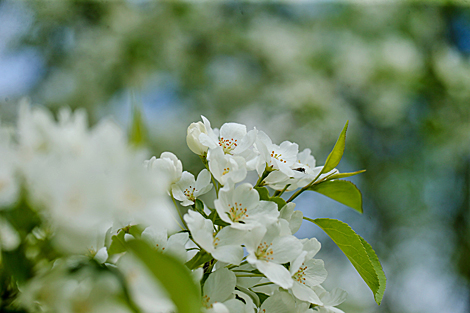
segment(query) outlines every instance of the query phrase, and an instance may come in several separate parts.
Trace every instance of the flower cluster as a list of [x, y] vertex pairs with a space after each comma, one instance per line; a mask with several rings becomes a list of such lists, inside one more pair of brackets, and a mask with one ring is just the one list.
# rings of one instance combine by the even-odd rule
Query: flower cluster
[[[216, 130], [204, 116], [201, 122], [191, 124], [187, 131], [187, 142], [190, 149], [199, 156], [204, 167], [196, 176], [184, 170], [182, 162], [171, 151], [146, 160], [146, 153], [129, 144], [123, 132], [111, 120], [104, 120], [90, 129], [83, 111], [60, 110], [56, 118], [46, 110], [22, 104], [16, 128], [0, 127], [0, 285], [2, 289], [0, 311], [121, 312], [257, 312], [343, 312], [335, 307], [346, 299], [346, 291], [336, 288], [328, 293], [321, 285], [327, 277], [324, 261], [315, 258], [321, 246], [317, 239], [299, 239], [294, 236], [305, 218], [321, 226], [326, 221], [309, 219], [295, 209], [294, 199], [304, 191], [315, 190], [353, 207], [352, 203], [329, 194], [347, 182], [335, 183], [336, 179], [358, 173], [340, 173], [334, 168], [339, 162], [337, 151], [343, 150], [345, 130], [324, 166], [317, 166], [309, 148], [300, 152], [297, 144], [286, 141], [277, 146], [264, 132], [235, 123], [226, 123]], [[367, 259], [372, 253], [364, 240], [353, 233], [353, 243]], [[374, 269], [372, 261], [364, 265]], [[181, 284], [176, 290], [174, 279]], [[372, 290], [380, 295], [379, 303], [383, 291]], [[287, 200], [284, 192], [292, 192]]]
[[[323, 261], [315, 257], [321, 246], [317, 239], [298, 239], [294, 235], [302, 224], [303, 215], [301, 211], [295, 211], [295, 204], [280, 197], [284, 192], [302, 188], [338, 171], [333, 170], [321, 175], [323, 166], [317, 167], [309, 149], [299, 152], [298, 144], [286, 141], [277, 146], [264, 132], [255, 129], [248, 131], [245, 125], [234, 123], [223, 124], [220, 129], [212, 128], [209, 120], [202, 116], [202, 122], [192, 123], [187, 130], [187, 144], [192, 151], [200, 156], [206, 168], [200, 171], [196, 179], [194, 175], [183, 170], [181, 162], [173, 153], [165, 152], [158, 158], [154, 157], [145, 164], [150, 171], [168, 172], [172, 179], [168, 187], [169, 194], [186, 209], [176, 206], [182, 217], [183, 228], [189, 230], [191, 240], [186, 258], [193, 271], [203, 270], [206, 276], [202, 290], [202, 304], [210, 312], [343, 312], [333, 307], [343, 302], [346, 296], [345, 291], [337, 289], [329, 293], [319, 285], [328, 277]], [[262, 196], [266, 185], [276, 190], [277, 202]], [[145, 237], [152, 246], [159, 248], [162, 244], [157, 236]], [[199, 197], [213, 190], [216, 198], [205, 203]], [[256, 171], [259, 178], [257, 182], [247, 182], [248, 171]], [[206, 255], [210, 256], [204, 263], [192, 262]], [[189, 234], [184, 231], [169, 237], [169, 241], [176, 235]], [[177, 255], [184, 258], [182, 252]]]

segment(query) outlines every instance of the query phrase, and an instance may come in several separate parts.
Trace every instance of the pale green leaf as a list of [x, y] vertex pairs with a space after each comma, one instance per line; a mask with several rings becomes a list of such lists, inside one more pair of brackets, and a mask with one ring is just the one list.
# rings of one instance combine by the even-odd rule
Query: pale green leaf
[[358, 188], [352, 183], [348, 181], [338, 180], [333, 180], [331, 181], [326, 181], [318, 184], [312, 185], [309, 189], [317, 192], [354, 209], [360, 213], [363, 213], [362, 202], [362, 195]]
[[321, 173], [326, 173], [330, 171], [336, 167], [339, 163], [341, 159], [344, 152], [345, 147], [346, 133], [349, 121], [347, 121], [334, 147], [327, 159]]
[[145, 241], [139, 240], [132, 240], [124, 243], [147, 267], [158, 281], [165, 289], [177, 308], [177, 312], [192, 313], [201, 313], [201, 297], [197, 286], [191, 276], [189, 269], [185, 266], [177, 259], [167, 254], [163, 254], [150, 247]]
[[365, 172], [367, 170], [361, 170], [359, 171], [352, 172], [346, 173], [339, 173], [332, 175], [328, 177], [328, 180], [344, 178], [349, 177]]
[[145, 124], [140, 107], [134, 104], [133, 111], [132, 122], [130, 127], [129, 134], [129, 143], [135, 146], [142, 146], [146, 144], [147, 138], [147, 132]]
[[343, 252], [372, 291], [375, 299], [378, 304], [380, 304], [385, 288], [385, 276], [379, 261], [375, 253], [368, 243], [351, 229], [350, 226], [345, 223], [338, 220], [325, 218], [313, 219], [305, 217], [303, 218], [314, 223], [324, 230]]

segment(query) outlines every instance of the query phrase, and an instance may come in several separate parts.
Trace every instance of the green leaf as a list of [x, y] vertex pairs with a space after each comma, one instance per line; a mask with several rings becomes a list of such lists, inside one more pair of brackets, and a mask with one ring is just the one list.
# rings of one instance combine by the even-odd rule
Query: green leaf
[[265, 187], [254, 187], [254, 189], [258, 191], [260, 197], [260, 201], [261, 200], [269, 201], [271, 197], [270, 197], [268, 189]]
[[195, 202], [195, 210], [199, 212], [204, 212], [204, 204], [200, 199], [196, 199]]
[[145, 124], [140, 107], [136, 103], [133, 106], [133, 112], [132, 121], [129, 132], [129, 143], [135, 146], [142, 146], [146, 144], [147, 138], [147, 133]]
[[345, 223], [338, 220], [325, 218], [311, 219], [304, 216], [304, 219], [316, 224], [326, 232], [328, 236], [332, 239], [348, 258], [366, 283], [373, 292], [376, 302], [380, 305], [385, 288], [386, 280], [385, 275], [376, 255], [372, 248], [363, 238], [358, 235]]
[[286, 205], [286, 201], [283, 198], [279, 197], [272, 197], [271, 196], [270, 201], [274, 202], [278, 205], [278, 209], [279, 211]]
[[143, 231], [143, 229], [138, 225], [131, 225], [127, 230], [127, 232], [136, 238], [140, 238]]
[[349, 121], [347, 121], [334, 147], [327, 159], [321, 173], [326, 173], [330, 171], [336, 167], [339, 163], [341, 159], [344, 152], [345, 147], [346, 133]]
[[19, 234], [22, 239], [23, 239], [37, 226], [41, 224], [41, 220], [39, 216], [35, 210], [30, 206], [27, 200], [26, 195], [23, 194], [18, 202], [14, 208], [5, 210], [0, 210], [0, 214], [14, 227]]
[[376, 272], [378, 276], [379, 282], [379, 288], [375, 294], [374, 297], [375, 297], [375, 301], [380, 305], [381, 302], [383, 297], [386, 286], [386, 277], [378, 257], [373, 249], [370, 244], [366, 241], [360, 236], [358, 235], [359, 239], [360, 238], [363, 245]]
[[14, 278], [17, 282], [23, 283], [33, 276], [33, 265], [31, 261], [25, 257], [25, 247], [23, 243], [14, 250], [10, 251], [1, 251], [2, 264], [6, 272]]
[[257, 295], [259, 299], [260, 305], [262, 305], [262, 304], [269, 296], [263, 293], [260, 292], [255, 294]]
[[260, 198], [260, 200], [269, 201], [275, 202], [278, 206], [278, 209], [280, 210], [286, 205], [286, 201], [283, 198], [276, 196], [271, 197], [267, 188], [265, 187], [255, 187], [254, 189], [258, 191]]
[[126, 232], [121, 230], [117, 235], [113, 235], [111, 238], [111, 243], [109, 248], [108, 249], [108, 254], [111, 255], [121, 253], [126, 251], [126, 248], [123, 243], [125, 241], [124, 237]]
[[230, 224], [224, 221], [217, 216], [217, 217], [213, 223], [216, 225], [224, 227], [227, 226], [231, 225]]
[[360, 213], [363, 213], [362, 202], [362, 195], [358, 188], [352, 183], [348, 181], [338, 180], [334, 180], [330, 181], [327, 181], [317, 184], [311, 186], [308, 190], [315, 191], [341, 203], [354, 209]]
[[359, 171], [352, 172], [346, 173], [339, 173], [329, 176], [328, 179], [329, 180], [344, 178], [349, 177], [365, 172], [367, 170], [361, 170]]
[[194, 269], [207, 262], [213, 259], [213, 258], [210, 254], [203, 250], [201, 250], [190, 260], [184, 264], [190, 269]]
[[179, 260], [169, 255], [160, 253], [153, 249], [144, 240], [132, 240], [124, 243], [147, 267], [158, 281], [166, 290], [169, 296], [177, 308], [177, 312], [192, 313], [201, 313], [201, 298], [199, 288], [193, 280], [189, 269], [182, 264]]

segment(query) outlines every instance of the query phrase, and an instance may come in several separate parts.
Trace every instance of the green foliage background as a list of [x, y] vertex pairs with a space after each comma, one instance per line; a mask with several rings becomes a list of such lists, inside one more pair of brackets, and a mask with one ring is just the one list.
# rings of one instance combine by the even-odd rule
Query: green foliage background
[[[9, 54], [15, 54], [28, 49], [42, 60], [41, 70], [26, 90], [32, 101], [56, 109], [62, 105], [87, 108], [92, 123], [109, 114], [125, 127], [130, 127], [134, 107], [139, 107], [147, 129], [129, 130], [138, 145], [145, 139], [151, 155], [170, 150], [180, 156], [187, 170], [200, 169], [199, 161], [184, 144], [186, 127], [203, 113], [216, 127], [230, 120], [266, 131], [277, 142], [288, 140], [296, 142], [303, 148], [311, 148], [318, 162], [324, 161], [346, 120], [350, 120], [345, 154], [339, 170], [368, 169], [353, 179], [363, 193], [363, 216], [318, 197], [299, 197], [299, 206], [306, 216], [339, 218], [349, 224], [373, 246], [383, 265], [389, 282], [381, 306], [377, 307], [359, 276], [338, 249], [314, 225], [303, 226], [300, 236], [318, 236], [323, 245], [321, 255], [330, 274], [327, 283], [347, 290], [351, 295], [342, 308], [347, 312], [435, 312], [439, 311], [467, 312], [470, 307], [470, 70], [470, 11], [459, 2], [406, 2], [366, 5], [342, 3], [303, 4], [238, 2], [198, 3], [139, 1], [118, 2], [50, 1], [13, 2], [1, 1], [0, 11], [14, 12], [24, 23], [22, 33], [5, 43]], [[3, 124], [10, 122], [16, 113], [16, 102], [23, 94], [0, 91], [0, 110]]]

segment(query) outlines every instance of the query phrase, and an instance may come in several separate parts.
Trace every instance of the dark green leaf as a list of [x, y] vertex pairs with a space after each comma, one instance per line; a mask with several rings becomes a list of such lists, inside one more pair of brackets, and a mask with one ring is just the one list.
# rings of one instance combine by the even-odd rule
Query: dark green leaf
[[358, 235], [368, 255], [371, 262], [374, 267], [376, 273], [377, 273], [379, 281], [379, 288], [375, 294], [375, 301], [380, 305], [381, 302], [383, 297], [386, 286], [386, 277], [381, 264], [375, 252], [369, 243], [362, 238], [362, 237]]
[[348, 181], [338, 180], [333, 180], [331, 181], [326, 181], [319, 184], [312, 185], [309, 189], [315, 191], [328, 197], [341, 203], [354, 209], [360, 213], [363, 213], [362, 202], [362, 195], [358, 188], [352, 183]]
[[341, 159], [344, 152], [345, 147], [346, 133], [349, 121], [347, 121], [334, 147], [327, 159], [321, 173], [326, 173], [330, 171], [336, 167], [339, 163]]
[[262, 304], [269, 296], [263, 293], [256, 293], [256, 295], [257, 295], [259, 299], [260, 305], [262, 305]]
[[17, 282], [23, 283], [33, 276], [33, 264], [26, 258], [25, 253], [25, 248], [23, 243], [14, 250], [10, 251], [1, 251], [2, 257], [2, 262], [5, 271], [11, 275]]
[[328, 235], [338, 246], [348, 258], [369, 287], [372, 291], [375, 299], [378, 304], [380, 304], [385, 288], [385, 276], [379, 261], [375, 253], [366, 241], [358, 235], [345, 223], [338, 220], [325, 218], [313, 219], [304, 217], [304, 219], [314, 223], [324, 230]]
[[195, 202], [195, 210], [199, 212], [203, 212], [204, 210], [204, 204], [200, 199], [196, 199]]
[[205, 251], [203, 250], [201, 250], [190, 260], [184, 264], [190, 269], [194, 269], [203, 264], [213, 259], [211, 255]]
[[31, 207], [28, 203], [26, 196], [22, 196], [20, 200], [14, 208], [0, 211], [4, 217], [17, 231], [23, 240], [36, 226], [40, 225], [41, 220], [37, 213]]
[[199, 288], [193, 280], [189, 269], [182, 264], [179, 260], [169, 255], [160, 253], [153, 249], [145, 242], [141, 240], [132, 240], [124, 244], [142, 261], [151, 272], [159, 283], [165, 288], [169, 296], [177, 308], [177, 311], [183, 313], [201, 313], [201, 298]]
[[230, 224], [226, 222], [221, 219], [219, 218], [221, 217], [217, 217], [214, 221], [213, 223], [216, 225], [223, 226], [221, 227], [229, 226]]

